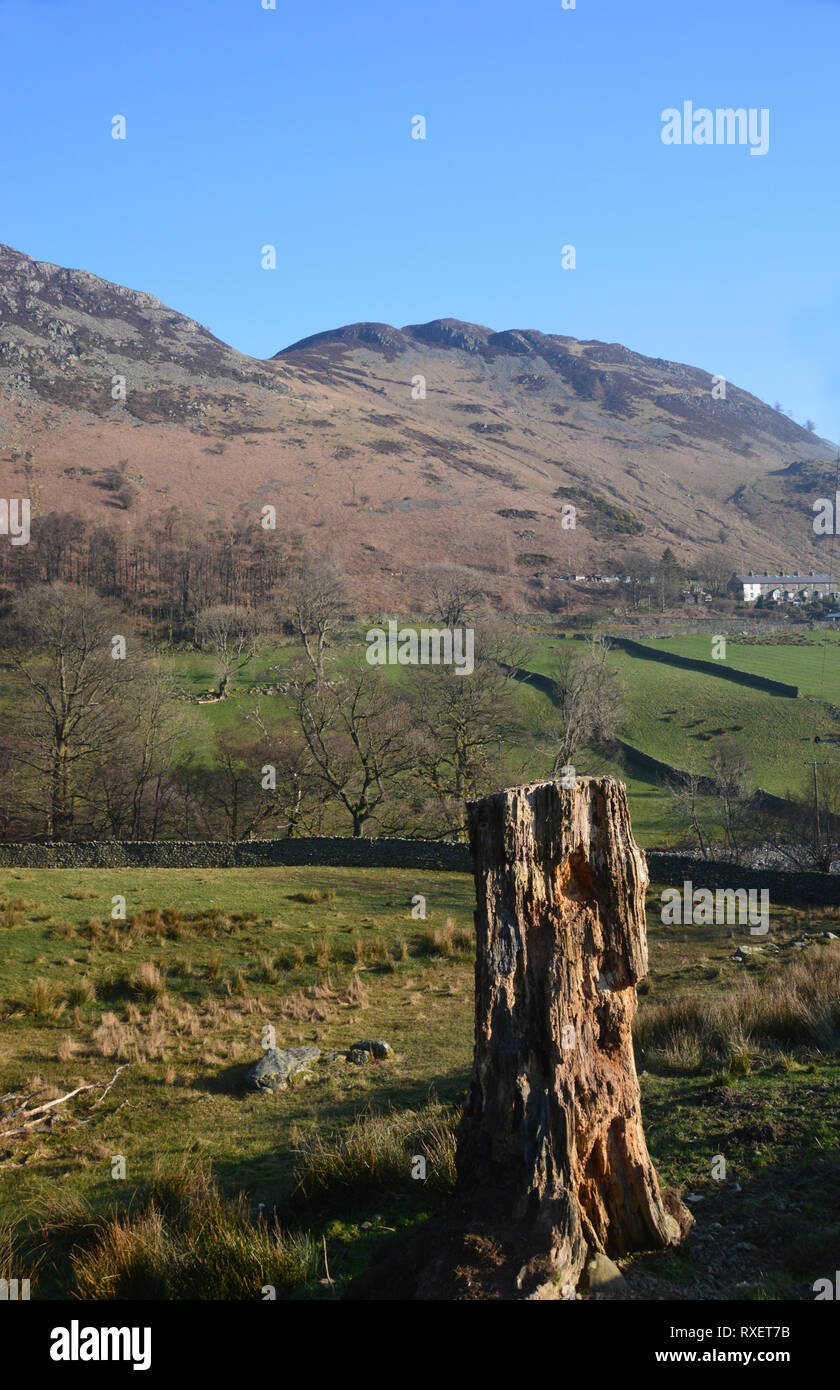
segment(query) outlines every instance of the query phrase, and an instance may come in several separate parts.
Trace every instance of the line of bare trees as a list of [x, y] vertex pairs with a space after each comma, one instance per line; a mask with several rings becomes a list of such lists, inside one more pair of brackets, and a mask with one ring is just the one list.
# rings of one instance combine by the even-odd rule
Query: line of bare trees
[[249, 521], [210, 520], [201, 532], [174, 507], [129, 532], [118, 525], [103, 525], [72, 514], [54, 513], [32, 517], [30, 544], [21, 548], [0, 547], [0, 605], [8, 609], [11, 597], [36, 584], [60, 582], [78, 586], [114, 600], [130, 610], [140, 626], [154, 638], [177, 642], [190, 636], [195, 613], [218, 604], [265, 610], [281, 581], [292, 574], [303, 553], [298, 535], [267, 531]]
[[[535, 731], [511, 672], [528, 660], [523, 643], [488, 622], [479, 625], [473, 673], [465, 677], [446, 665], [402, 668], [399, 679], [343, 648], [334, 654], [332, 643], [347, 615], [347, 599], [340, 573], [324, 561], [304, 565], [275, 590], [267, 611], [213, 603], [192, 616], [193, 641], [213, 656], [218, 681], [211, 699], [225, 710], [224, 719], [208, 722], [176, 682], [172, 661], [149, 652], [114, 601], [60, 581], [32, 586], [14, 599], [3, 626], [2, 704], [7, 713], [0, 736], [0, 836], [4, 839], [83, 839], [230, 838], [321, 833], [405, 834], [439, 839], [465, 835], [465, 803], [500, 785], [571, 763], [583, 747], [607, 738], [620, 714], [620, 697], [604, 643], [579, 644], [557, 664], [557, 717]], [[298, 657], [270, 669], [276, 698], [242, 695], [228, 704], [237, 674], [275, 645], [281, 632], [292, 638]], [[461, 591], [455, 574], [436, 580], [441, 617], [465, 621], [476, 596]]]

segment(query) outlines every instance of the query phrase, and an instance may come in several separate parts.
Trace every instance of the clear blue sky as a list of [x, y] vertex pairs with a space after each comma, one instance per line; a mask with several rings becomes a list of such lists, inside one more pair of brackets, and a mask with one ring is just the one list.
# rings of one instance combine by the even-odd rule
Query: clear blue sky
[[[840, 439], [839, 101], [840, 0], [581, 0], [569, 11], [557, 0], [310, 1], [264, 10], [258, 0], [0, 0], [0, 201], [0, 240], [37, 258], [77, 267], [152, 293], [245, 352], [267, 357], [301, 336], [360, 319], [405, 324], [444, 316], [624, 343], [636, 350], [701, 366], [817, 422], [819, 434]], [[770, 108], [770, 151], [753, 157], [745, 147], [668, 147], [660, 139], [662, 110], [690, 100], [697, 106]], [[277, 245], [278, 270], [260, 269], [261, 246]], [[576, 246], [577, 270], [561, 270], [560, 249]], [[127, 140], [111, 139], [111, 118], [126, 117]], [[427, 118], [426, 141], [410, 138], [414, 115]]]

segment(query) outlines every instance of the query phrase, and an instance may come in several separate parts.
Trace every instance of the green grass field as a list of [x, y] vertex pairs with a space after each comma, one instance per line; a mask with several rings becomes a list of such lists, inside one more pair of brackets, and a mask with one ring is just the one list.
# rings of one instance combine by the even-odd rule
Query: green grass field
[[[816, 633], [797, 636], [796, 645], [752, 645], [729, 638], [726, 665], [801, 686], [805, 699], [779, 697], [706, 674], [663, 665], [614, 649], [609, 659], [624, 685], [626, 713], [620, 729], [621, 736], [650, 755], [688, 771], [707, 772], [709, 755], [724, 741], [735, 742], [746, 751], [753, 784], [781, 795], [805, 783], [805, 761], [813, 755], [815, 734], [837, 736], [840, 729], [829, 707], [840, 700], [840, 635]], [[627, 784], [632, 812], [639, 825], [640, 844], [655, 844], [658, 826], [668, 822], [667, 799], [661, 787], [648, 783], [646, 808], [636, 787]], [[708, 635], [647, 642], [649, 646], [701, 659], [711, 660], [711, 643]], [[544, 674], [553, 675], [559, 653], [570, 640], [543, 638], [538, 644], [531, 666]]]
[[[736, 635], [727, 636], [726, 658], [721, 665], [798, 686], [806, 697], [831, 703], [840, 701], [840, 633], [819, 631], [787, 636], [780, 643], [773, 634], [759, 642], [748, 642]], [[707, 661], [712, 659], [711, 636], [704, 634], [661, 640], [645, 640], [645, 645], [677, 654]]]
[[[277, 1213], [287, 1240], [280, 1274], [276, 1252], [251, 1251], [243, 1281], [225, 1283], [230, 1296], [260, 1298], [256, 1280], [285, 1280], [284, 1297], [334, 1297], [323, 1279], [322, 1241], [338, 1291], [387, 1242], [437, 1209], [451, 1182], [452, 1134], [471, 1065], [473, 1015], [472, 880], [462, 874], [274, 868], [270, 870], [0, 871], [0, 946], [4, 960], [0, 1001], [0, 1096], [19, 1090], [60, 1096], [83, 1082], [108, 1081], [119, 1064], [129, 1062], [105, 1097], [93, 1090], [59, 1107], [52, 1129], [1, 1142], [0, 1272], [33, 1277], [33, 1298], [137, 1288], [139, 1251], [118, 1254], [128, 1270], [113, 1284], [103, 1283], [119, 1252], [82, 1258], [105, 1211], [151, 1200], [174, 1212], [178, 1193], [211, 1170], [224, 1196], [245, 1194], [224, 1238], [249, 1239], [261, 1205]], [[840, 1091], [837, 1045], [827, 1034], [787, 1035], [788, 1022], [754, 1023], [752, 1038], [718, 1033], [696, 1011], [727, 1009], [747, 982], [766, 1000], [793, 936], [835, 925], [834, 915], [775, 909], [765, 950], [740, 964], [731, 959], [743, 929], [662, 927], [658, 888], [648, 891], [651, 970], [641, 989], [639, 1061], [648, 1143], [663, 1182], [702, 1197], [694, 1236], [676, 1255], [636, 1257], [625, 1264], [636, 1297], [805, 1297], [836, 1251], [840, 1166], [836, 1117]], [[366, 1036], [389, 1040], [394, 1056], [362, 1067], [323, 1062], [284, 1092], [258, 1096], [238, 1090], [242, 1065], [260, 1056], [266, 1023], [275, 1026], [278, 1047], [309, 1043], [337, 1051]], [[797, 958], [828, 962], [840, 944], [816, 942]], [[108, 921], [113, 894], [127, 897], [128, 925]], [[411, 1178], [412, 1154], [430, 1154], [426, 1183]], [[426, 897], [426, 921], [411, 919], [411, 898]], [[712, 1178], [713, 1159], [726, 1158], [727, 1181]], [[682, 1006], [702, 1019], [689, 1032], [680, 1021]], [[116, 1155], [126, 1159], [125, 1180], [111, 1177]], [[135, 1236], [147, 1258], [146, 1227]]]
[[[14, 1221], [69, 1192], [100, 1209], [123, 1190], [110, 1177], [113, 1154], [126, 1157], [126, 1191], [184, 1160], [210, 1164], [224, 1190], [247, 1188], [253, 1204], [288, 1203], [294, 1187], [295, 1150], [302, 1137], [327, 1123], [345, 1125], [368, 1107], [423, 1110], [432, 1089], [441, 1102], [454, 1103], [465, 1087], [471, 1051], [471, 977], [464, 950], [446, 936], [471, 925], [471, 882], [466, 876], [407, 872], [376, 874], [339, 870], [268, 870], [264, 871], [4, 872], [0, 875], [3, 967], [0, 1015], [0, 1094], [19, 1088], [61, 1093], [86, 1080], [106, 1079], [121, 1061], [129, 1062], [101, 1111], [86, 1107], [85, 1125], [57, 1123], [52, 1133], [23, 1140], [4, 1161], [2, 1215]], [[273, 1023], [279, 1047], [315, 1042], [323, 1049], [344, 1049], [363, 1037], [386, 1037], [395, 1050], [387, 1065], [318, 1067], [314, 1079], [279, 1096], [242, 1095], [228, 1078], [236, 1067], [261, 1055], [263, 1028]], [[109, 926], [113, 894], [125, 895], [130, 926]], [[427, 898], [427, 920], [412, 920], [409, 902], [419, 892]], [[147, 994], [132, 989], [130, 981], [143, 968], [153, 981]], [[424, 1205], [406, 1169], [404, 1194], [419, 1211]], [[141, 907], [155, 927], [136, 920]]]
[[775, 792], [784, 792], [801, 773], [798, 765], [812, 754], [814, 735], [838, 729], [825, 708], [810, 701], [782, 698], [698, 672], [686, 671], [616, 652], [613, 663], [631, 693], [622, 733], [633, 744], [656, 757], [689, 771], [708, 771], [708, 757], [722, 740], [731, 740], [743, 747], [747, 754], [754, 783]]

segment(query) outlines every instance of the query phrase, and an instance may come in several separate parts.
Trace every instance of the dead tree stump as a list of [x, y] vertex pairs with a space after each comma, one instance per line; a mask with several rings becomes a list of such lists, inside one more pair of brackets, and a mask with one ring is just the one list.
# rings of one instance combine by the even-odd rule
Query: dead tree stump
[[645, 1144], [631, 1037], [637, 983], [647, 972], [644, 894], [648, 879], [645, 858], [633, 839], [624, 785], [612, 778], [588, 778], [567, 789], [554, 781], [513, 788], [478, 801], [469, 808], [477, 897], [475, 1053], [469, 1096], [458, 1139], [456, 1201], [461, 1210], [480, 1215], [485, 1230], [497, 1231], [504, 1259], [517, 1261], [513, 1297], [570, 1297], [589, 1252], [620, 1254], [677, 1244], [692, 1220], [674, 1193], [663, 1196]]

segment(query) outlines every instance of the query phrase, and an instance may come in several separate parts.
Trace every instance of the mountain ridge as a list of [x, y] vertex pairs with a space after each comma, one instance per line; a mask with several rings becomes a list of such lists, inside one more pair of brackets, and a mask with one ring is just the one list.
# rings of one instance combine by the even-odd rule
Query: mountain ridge
[[[688, 563], [713, 547], [727, 546], [743, 568], [819, 564], [807, 503], [808, 488], [820, 488], [835, 454], [831, 446], [731, 382], [722, 401], [712, 394], [715, 379], [702, 369], [638, 353], [625, 346], [526, 329], [501, 330], [448, 317], [402, 327], [363, 321], [309, 335], [263, 360], [242, 353], [152, 296], [0, 246], [0, 496], [32, 482], [42, 511], [70, 512], [130, 529], [174, 508], [216, 527], [257, 524], [264, 501], [311, 547], [334, 554], [375, 604], [415, 602], [429, 565], [460, 562], [483, 574], [500, 604], [544, 606], [558, 572], [616, 567], [629, 547], [657, 556], [668, 545]], [[119, 469], [133, 491], [129, 506], [119, 506], [102, 481]], [[562, 529], [562, 506], [572, 500], [579, 514], [574, 531]], [[124, 399], [112, 394], [122, 379]]]

